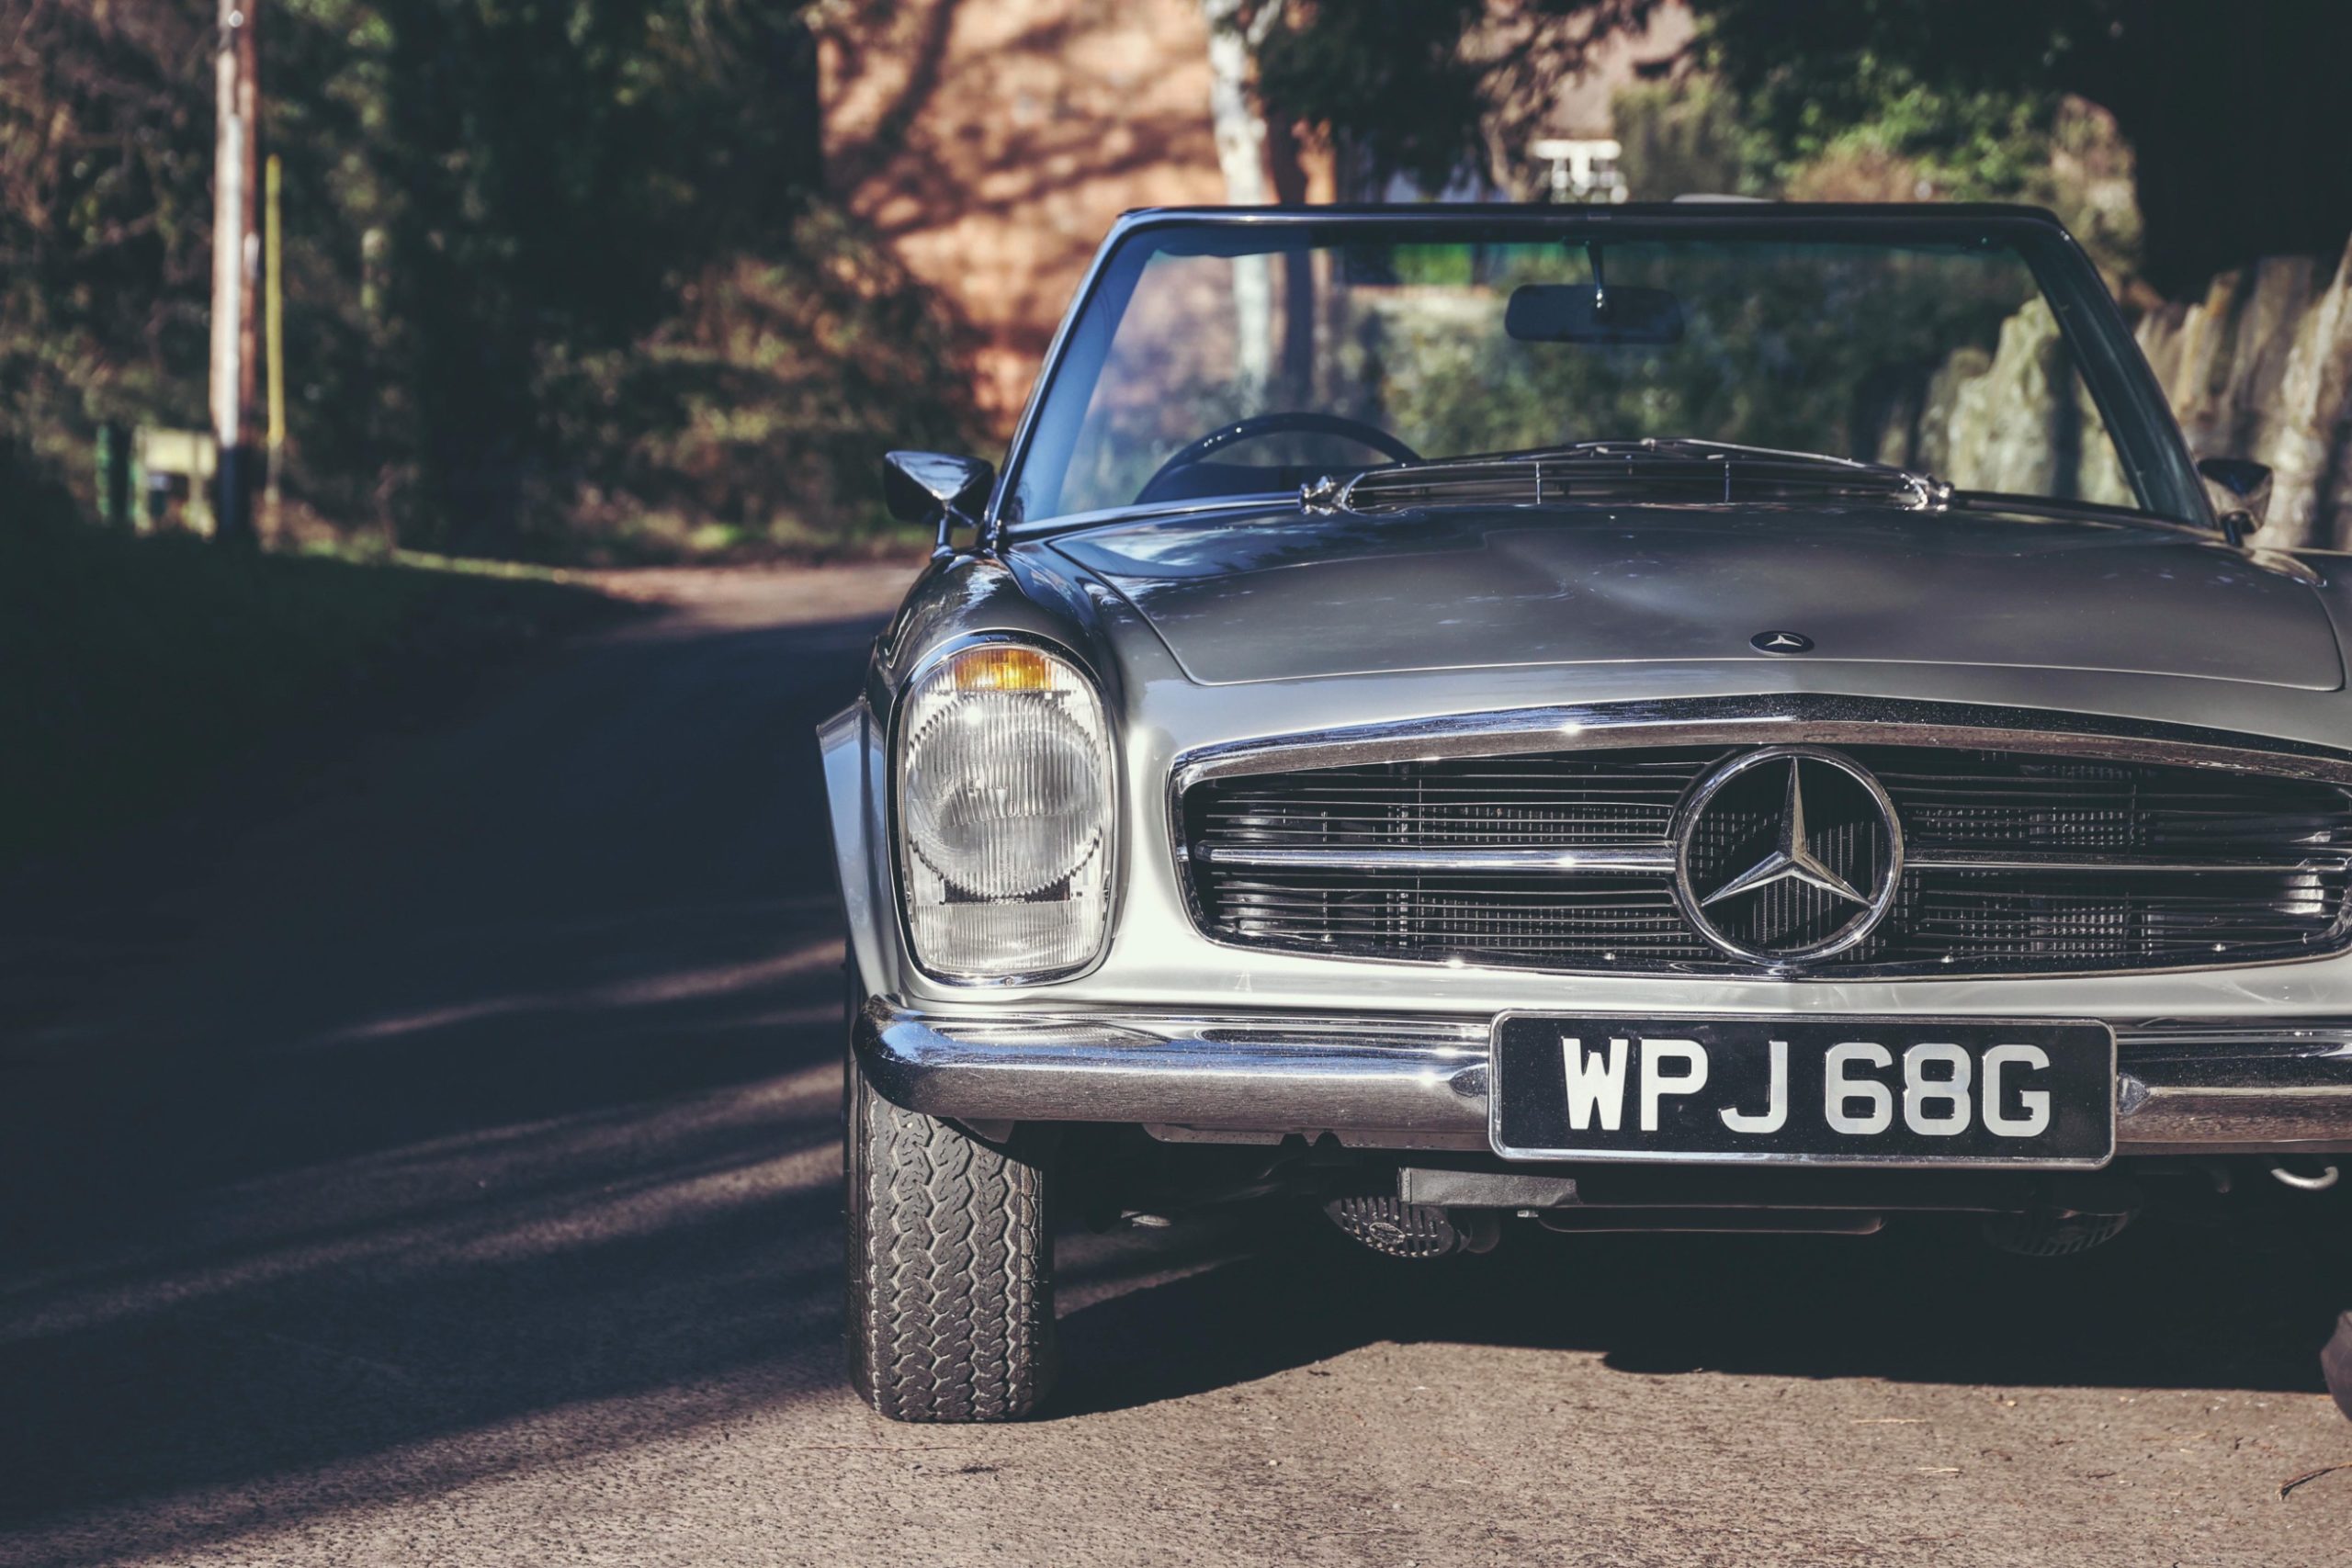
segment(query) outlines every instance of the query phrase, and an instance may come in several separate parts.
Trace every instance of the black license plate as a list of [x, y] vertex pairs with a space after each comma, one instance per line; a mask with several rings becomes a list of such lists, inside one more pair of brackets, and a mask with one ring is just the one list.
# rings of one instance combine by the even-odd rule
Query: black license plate
[[1497, 1153], [1508, 1158], [2064, 1168], [2100, 1167], [2114, 1154], [2115, 1047], [2111, 1030], [2102, 1023], [1905, 1017], [1642, 1017], [1505, 1013], [1495, 1021], [1489, 1089], [1490, 1139]]

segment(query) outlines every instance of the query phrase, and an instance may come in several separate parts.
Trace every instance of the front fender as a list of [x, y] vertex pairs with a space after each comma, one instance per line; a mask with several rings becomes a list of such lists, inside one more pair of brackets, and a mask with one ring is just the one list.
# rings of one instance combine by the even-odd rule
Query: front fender
[[818, 731], [836, 874], [845, 916], [848, 953], [861, 997], [887, 989], [887, 924], [892, 918], [889, 889], [878, 881], [887, 863], [884, 817], [885, 760], [880, 728], [864, 699], [821, 724]]

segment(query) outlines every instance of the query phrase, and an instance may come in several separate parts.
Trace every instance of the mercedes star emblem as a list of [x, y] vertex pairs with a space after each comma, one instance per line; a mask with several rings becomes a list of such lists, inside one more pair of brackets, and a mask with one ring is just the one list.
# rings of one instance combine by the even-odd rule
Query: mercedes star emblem
[[1776, 654], [1797, 654], [1810, 651], [1815, 646], [1811, 638], [1800, 633], [1785, 630], [1767, 630], [1757, 634], [1749, 639], [1752, 647], [1762, 652]]
[[1846, 950], [1863, 941], [1890, 910], [1899, 883], [1903, 848], [1897, 818], [1883, 785], [1860, 765], [1838, 752], [1808, 747], [1775, 747], [1736, 755], [1705, 776], [1679, 810], [1675, 835], [1675, 897], [1685, 919], [1717, 949], [1732, 956], [1775, 964], [1799, 962]]

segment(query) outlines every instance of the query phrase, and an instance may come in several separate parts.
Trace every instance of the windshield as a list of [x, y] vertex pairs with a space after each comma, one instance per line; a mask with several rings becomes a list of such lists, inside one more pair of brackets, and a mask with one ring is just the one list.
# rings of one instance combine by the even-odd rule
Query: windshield
[[2052, 231], [1993, 225], [1873, 234], [1826, 227], [1792, 236], [1789, 223], [1751, 235], [1720, 225], [1575, 223], [1490, 231], [1421, 224], [1177, 224], [1140, 230], [1113, 254], [1070, 333], [1016, 477], [1017, 516], [1029, 521], [1141, 503], [1283, 492], [1324, 476], [1385, 465], [1651, 437], [1726, 442], [1898, 466], [1966, 490], [2131, 507], [2197, 521], [2179, 497], [2152, 496], [2101, 416], [2120, 400], [2086, 380], [2078, 345], [2084, 311], [2045, 291], [2044, 277], [2097, 289], [2096, 275], [2071, 255], [2033, 265], [2018, 246], [2064, 243]]

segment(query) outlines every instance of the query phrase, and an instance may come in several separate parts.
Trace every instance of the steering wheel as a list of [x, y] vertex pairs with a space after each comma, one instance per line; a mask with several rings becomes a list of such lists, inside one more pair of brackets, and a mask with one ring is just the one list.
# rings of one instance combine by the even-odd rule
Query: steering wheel
[[1338, 436], [1362, 444], [1397, 462], [1419, 462], [1419, 455], [1395, 436], [1368, 423], [1345, 416], [1313, 411], [1287, 411], [1251, 415], [1217, 428], [1182, 447], [1160, 465], [1138, 492], [1138, 502], [1150, 499], [1168, 478], [1179, 470], [1198, 464], [1224, 447], [1265, 435], [1292, 433], [1307, 433]]

